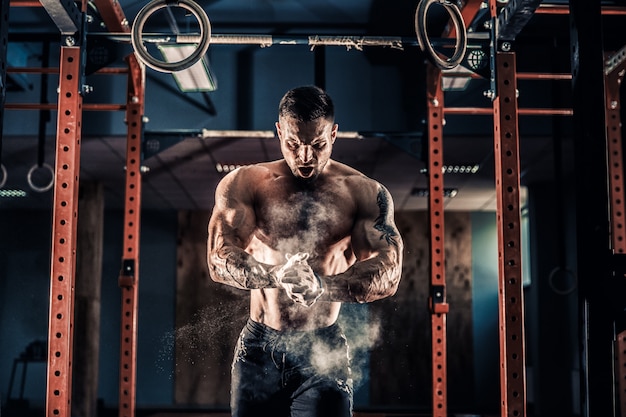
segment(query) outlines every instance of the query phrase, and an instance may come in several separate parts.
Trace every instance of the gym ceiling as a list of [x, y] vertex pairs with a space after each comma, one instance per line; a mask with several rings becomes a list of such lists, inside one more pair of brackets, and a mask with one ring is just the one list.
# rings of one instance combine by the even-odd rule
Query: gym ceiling
[[[233, 166], [281, 157], [273, 131], [275, 107], [281, 94], [294, 83], [316, 83], [326, 87], [336, 99], [340, 126], [346, 136], [336, 142], [334, 157], [383, 182], [392, 191], [398, 210], [423, 210], [427, 208], [424, 149], [426, 109], [425, 76], [426, 56], [416, 44], [414, 19], [417, 2], [378, 0], [262, 0], [197, 1], [209, 18], [214, 41], [206, 54], [218, 83], [216, 91], [187, 93], [180, 91], [172, 74], [146, 69], [146, 92], [142, 187], [142, 208], [160, 210], [211, 209], [215, 184]], [[36, 1], [10, 0], [8, 23], [7, 93], [3, 119], [2, 153], [0, 160], [6, 171], [4, 190], [25, 190], [26, 197], [0, 198], [0, 209], [51, 208], [52, 190], [46, 189], [51, 179], [45, 165], [54, 166], [56, 110], [48, 110], [55, 104], [58, 79], [58, 50], [63, 37], [48, 11]], [[522, 185], [555, 180], [555, 174], [572, 172], [570, 72], [570, 28], [567, 1], [542, 1], [511, 44], [517, 60], [520, 117], [520, 178]], [[102, 182], [110, 209], [124, 207], [126, 135], [123, 112], [113, 108], [124, 103], [125, 76], [101, 74], [108, 68], [124, 68], [124, 57], [133, 52], [129, 36], [107, 29], [96, 3], [88, 3], [86, 84], [79, 180]], [[470, 54], [452, 72], [464, 71], [467, 77], [451, 76], [447, 80], [461, 81], [462, 87], [445, 92], [446, 124], [443, 134], [446, 196], [445, 210], [495, 211], [493, 131], [490, 108], [488, 71], [471, 69]], [[218, 43], [219, 35], [270, 35], [293, 43], [313, 35], [327, 36], [401, 38], [404, 42], [401, 52], [389, 47], [350, 45], [316, 47], [287, 45], [226, 45]], [[603, 1], [602, 26], [605, 52], [618, 51], [626, 45], [626, 5], [619, 1]], [[470, 0], [464, 6], [476, 8], [466, 25], [469, 43], [488, 53], [489, 10]], [[189, 27], [189, 16], [176, 13], [171, 19], [156, 15], [149, 30], [156, 34]], [[441, 40], [451, 15], [435, 5], [428, 16], [431, 41]], [[130, 26], [147, 1], [123, 0], [118, 3]], [[378, 75], [356, 87], [349, 81], [359, 73], [358, 61], [363, 63], [363, 71]], [[350, 56], [350, 69], [341, 74], [336, 67], [343, 56]], [[50, 68], [40, 73], [19, 73], [19, 68]], [[397, 121], [391, 109], [396, 107], [409, 114]], [[290, 76], [276, 75], [268, 60]], [[359, 109], [361, 102], [368, 104], [372, 114]], [[47, 110], [33, 108], [44, 102]], [[299, 78], [298, 68], [306, 68]], [[92, 110], [100, 104], [105, 110]]]

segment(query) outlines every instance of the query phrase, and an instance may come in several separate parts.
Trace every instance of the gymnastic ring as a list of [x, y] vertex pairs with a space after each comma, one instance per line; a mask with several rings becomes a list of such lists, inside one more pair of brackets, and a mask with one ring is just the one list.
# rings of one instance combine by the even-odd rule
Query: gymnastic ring
[[7, 171], [4, 165], [0, 163], [0, 172], [2, 175], [2, 177], [0, 181], [0, 188], [3, 188], [6, 183], [8, 176]]
[[[432, 63], [442, 69], [452, 69], [459, 65], [464, 57], [467, 47], [467, 32], [462, 15], [458, 7], [448, 0], [421, 0], [417, 8], [415, 16], [415, 29], [418, 43], [422, 51], [428, 52], [428, 56]], [[434, 2], [440, 4], [448, 13], [455, 27], [457, 35], [455, 42], [455, 52], [451, 58], [443, 59], [437, 54], [428, 39], [426, 20], [428, 10]]]
[[[575, 273], [571, 270], [567, 268], [556, 267], [550, 272], [548, 282], [550, 287], [556, 294], [563, 295], [568, 295], [575, 291], [577, 287], [577, 277]], [[573, 278], [574, 283], [571, 287], [564, 290], [558, 289], [554, 283], [554, 279], [558, 272], [562, 272], [569, 275]]]
[[[134, 50], [138, 58], [147, 66], [155, 70], [168, 73], [181, 71], [190, 67], [200, 60], [206, 53], [210, 44], [211, 34], [211, 25], [208, 17], [204, 10], [193, 0], [152, 0], [140, 10], [136, 16], [132, 26], [131, 41]], [[143, 28], [150, 15], [163, 8], [172, 6], [178, 6], [188, 11], [195, 16], [200, 26], [200, 41], [193, 53], [180, 61], [174, 62], [168, 62], [157, 59], [148, 52], [142, 40], [142, 36]]]
[[[54, 182], [54, 172], [51, 166], [45, 163], [40, 166], [37, 164], [33, 165], [28, 172], [27, 176], [27, 180], [29, 185], [31, 189], [37, 192], [45, 192], [49, 190], [53, 186]], [[38, 186], [34, 184], [32, 180], [32, 176], [36, 169], [40, 168], [45, 168], [51, 173], [52, 177], [49, 183], [44, 186]]]

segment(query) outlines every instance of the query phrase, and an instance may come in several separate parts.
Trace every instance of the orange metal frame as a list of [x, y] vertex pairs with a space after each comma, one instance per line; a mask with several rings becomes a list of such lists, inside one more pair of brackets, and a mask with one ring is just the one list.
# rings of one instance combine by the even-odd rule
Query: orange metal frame
[[518, 117], [517, 100], [516, 96], [517, 88], [515, 69], [515, 54], [496, 52], [495, 63], [498, 94], [493, 103], [494, 113], [494, 147], [495, 155], [498, 238], [500, 334], [501, 386], [501, 416], [526, 416], [525, 339], [524, 330], [524, 313], [523, 290], [521, 271], [520, 226], [520, 214], [519, 191], [520, 187]]
[[[623, 80], [626, 67], [626, 62], [622, 62], [605, 75], [605, 109], [607, 130], [609, 187], [611, 227], [611, 240], [613, 253], [620, 254], [626, 253], [626, 233], [624, 221], [625, 207], [623, 154], [620, 109], [620, 86]], [[615, 345], [617, 384], [619, 391], [620, 416], [626, 417], [626, 330], [617, 335]]]
[[[430, 295], [432, 359], [433, 417], [447, 417], [446, 350], [446, 318], [449, 308], [445, 297], [443, 183], [442, 167], [443, 155], [443, 114], [485, 114], [494, 116], [494, 148], [495, 152], [499, 262], [499, 294], [501, 381], [501, 416], [526, 416], [525, 336], [524, 331], [523, 287], [521, 273], [519, 179], [519, 152], [517, 92], [517, 77], [514, 53], [497, 53], [495, 59], [496, 88], [498, 93], [491, 108], [444, 108], [441, 71], [429, 66], [427, 74], [429, 204], [430, 240]], [[525, 114], [571, 114], [571, 110], [537, 109], [528, 109]], [[490, 4], [492, 16], [496, 16], [496, 4], [492, 0]], [[467, 13], [475, 15], [475, 3], [469, 1], [471, 8]], [[547, 75], [529, 75], [530, 79]]]
[[143, 134], [144, 96], [145, 74], [144, 67], [139, 63], [134, 55], [130, 55], [127, 59], [130, 72], [128, 82], [128, 102], [126, 116], [128, 127], [126, 165], [126, 181], [124, 223], [124, 248], [122, 256], [122, 268], [119, 280], [119, 284], [122, 289], [122, 321], [121, 332], [119, 412], [120, 417], [132, 417], [135, 413], [136, 385], [137, 327], [138, 299], [141, 196], [141, 141]]
[[[61, 46], [59, 69], [21, 69], [26, 72], [59, 73], [60, 94], [57, 105], [29, 104], [9, 104], [4, 108], [21, 110], [36, 109], [57, 110], [57, 136], [53, 206], [48, 348], [46, 416], [71, 417], [74, 296], [76, 253], [76, 233], [78, 214], [78, 200], [82, 111], [87, 110], [125, 110], [128, 126], [126, 172], [126, 187], [123, 266], [119, 281], [122, 291], [122, 315], [120, 381], [120, 416], [131, 417], [135, 415], [137, 306], [141, 180], [140, 172], [145, 80], [144, 67], [138, 63], [133, 54], [127, 58], [128, 69], [103, 69], [102, 73], [129, 73], [127, 105], [96, 104], [83, 106], [80, 83], [83, 77], [81, 62], [82, 46]], [[128, 24], [117, 2], [109, 0], [96, 0], [98, 6], [110, 30], [129, 31]], [[11, 1], [11, 6], [22, 6], [29, 7], [42, 6], [39, 2], [21, 1]]]
[[[53, 209], [49, 335], [46, 408], [48, 416], [71, 416], [72, 324], [73, 320], [78, 186], [80, 166], [80, 129], [83, 110], [125, 110], [128, 123], [124, 228], [124, 249], [119, 284], [122, 289], [122, 319], [120, 375], [120, 416], [131, 417], [135, 414], [137, 310], [141, 184], [140, 165], [144, 102], [145, 68], [132, 56], [128, 56], [129, 75], [127, 105], [95, 105], [90, 108], [83, 107], [80, 91], [81, 47], [61, 47], [60, 87], [58, 110], [56, 164]], [[432, 332], [433, 416], [447, 417], [446, 358], [446, 315], [449, 309], [445, 296], [443, 181], [442, 167], [443, 155], [443, 113], [493, 114], [498, 206], [500, 299], [501, 411], [503, 416], [526, 416], [526, 397], [523, 294], [521, 277], [519, 183], [519, 144], [517, 120], [519, 114], [572, 114], [570, 109], [517, 109], [516, 80], [523, 77], [515, 72], [515, 54], [497, 52], [495, 58], [498, 94], [491, 109], [444, 109], [440, 71], [430, 66], [428, 72], [428, 149], [431, 288], [430, 304]], [[607, 125], [610, 145], [611, 195], [613, 246], [617, 252], [623, 253], [626, 242], [623, 224], [624, 203], [620, 121], [619, 116], [619, 83], [622, 77], [615, 71], [607, 75]], [[129, 32], [128, 22], [116, 0], [95, 0], [110, 31]], [[618, 343], [622, 415], [626, 410], [625, 389], [626, 335], [621, 334]], [[11, 6], [40, 7], [40, 2], [24, 0], [11, 0]], [[10, 105], [17, 109], [43, 108], [36, 105]], [[548, 10], [540, 8], [537, 13], [563, 13], [560, 9]], [[495, 14], [495, 2], [490, 0], [490, 6]]]
[[432, 391], [433, 417], [447, 417], [447, 383], [446, 379], [447, 369], [446, 320], [449, 306], [446, 302], [446, 298], [444, 234], [444, 209], [443, 205], [444, 197], [443, 174], [443, 96], [441, 71], [428, 64], [427, 75], [428, 138], [428, 182], [429, 194], [428, 207], [429, 211], [430, 251], [430, 289], [429, 306], [431, 314], [432, 381]]
[[78, 186], [80, 166], [80, 142], [81, 138], [82, 100], [79, 83], [81, 79], [80, 65], [81, 47], [62, 47], [60, 65], [60, 89], [58, 105], [56, 163], [54, 186], [54, 192], [52, 234], [51, 275], [49, 315], [47, 386], [46, 416], [60, 416], [69, 417], [71, 413], [72, 370], [74, 299], [76, 238], [78, 203]]
[[[495, 56], [497, 96], [493, 103], [493, 108], [480, 114], [490, 114], [494, 116], [494, 143], [496, 174], [499, 280], [499, 295], [501, 383], [501, 416], [526, 416], [525, 334], [524, 328], [523, 285], [521, 273], [520, 214], [519, 190], [520, 184], [518, 117], [515, 53], [499, 53]], [[445, 299], [443, 192], [443, 179], [441, 171], [443, 156], [442, 135], [443, 115], [451, 110], [444, 107], [440, 72], [430, 67], [427, 73], [429, 206], [430, 234], [431, 295], [429, 302], [431, 317], [432, 351], [433, 417], [447, 416], [446, 353], [446, 316], [450, 308]], [[475, 109], [463, 109], [452, 113], [472, 113]]]

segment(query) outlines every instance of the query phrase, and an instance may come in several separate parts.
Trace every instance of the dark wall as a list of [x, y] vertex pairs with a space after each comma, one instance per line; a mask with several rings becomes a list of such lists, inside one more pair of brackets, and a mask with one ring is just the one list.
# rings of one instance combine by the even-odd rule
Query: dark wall
[[[428, 228], [426, 211], [397, 212], [396, 221], [405, 243], [405, 259], [401, 284], [395, 296], [366, 305], [344, 305], [340, 316], [353, 356], [352, 368], [356, 394], [355, 408], [404, 407], [408, 409], [428, 409], [430, 405], [430, 317], [427, 298], [429, 290], [428, 259]], [[227, 407], [233, 347], [247, 316], [248, 296], [246, 292], [214, 283], [208, 279], [205, 260], [207, 212], [181, 212], [179, 216], [178, 261], [176, 400], [177, 404], [195, 404]], [[446, 214], [445, 233], [447, 294], [451, 309], [448, 315], [448, 373], [450, 402], [458, 410], [474, 408], [473, 390], [474, 384], [472, 297], [472, 226], [470, 213], [464, 212], [450, 212]], [[497, 362], [483, 364], [482, 369], [497, 369]], [[476, 260], [494, 258], [484, 257], [478, 246]], [[497, 338], [492, 338], [491, 350], [497, 350]], [[497, 287], [490, 289], [489, 294], [497, 299]], [[495, 240], [495, 230], [492, 226], [490, 239]], [[498, 397], [491, 397], [495, 409]], [[494, 302], [489, 305], [498, 309]]]
[[[431, 362], [431, 315], [428, 307], [429, 285], [429, 241], [428, 212], [398, 212], [396, 219], [400, 232], [404, 237], [405, 251], [402, 280], [395, 296], [372, 304], [370, 308], [370, 320], [379, 327], [379, 339], [372, 349], [370, 370], [371, 384], [371, 405], [381, 407], [397, 407], [430, 409], [432, 395]], [[472, 272], [472, 226], [469, 212], [449, 212], [445, 215], [444, 230], [446, 293], [450, 310], [446, 318], [447, 350], [447, 386], [449, 409], [464, 410], [473, 409], [474, 369], [473, 365]]]
[[[284, 92], [298, 85], [316, 83], [314, 55], [308, 45], [292, 45], [285, 47], [258, 48], [239, 45], [212, 45], [208, 52], [211, 66], [218, 80], [219, 88], [210, 94], [210, 100], [216, 111], [213, 115], [206, 110], [206, 104], [199, 92], [181, 95], [172, 75], [148, 69], [146, 73], [145, 105], [146, 131], [159, 131], [181, 129], [237, 130], [268, 130], [276, 116], [276, 106]], [[371, 62], [364, 53], [343, 47], [328, 47], [326, 51], [325, 86], [335, 102], [338, 123], [342, 131], [414, 131], [422, 126], [424, 100], [420, 98], [423, 90], [423, 65], [416, 65], [415, 49], [393, 50], [391, 54], [400, 58], [382, 62]], [[94, 74], [86, 77], [86, 82], [94, 91], [84, 97], [84, 104], [117, 104], [126, 102], [126, 77]], [[103, 135], [126, 135], [127, 130], [123, 112], [86, 111], [83, 118], [83, 137]], [[3, 135], [8, 136], [37, 135], [37, 123], [32, 122], [33, 113], [21, 111], [5, 111]], [[30, 77], [34, 89], [11, 93], [7, 98], [7, 103], [31, 103], [39, 101], [41, 77]], [[51, 76], [47, 95], [52, 102], [56, 97], [56, 80]], [[55, 123], [47, 123], [47, 135], [55, 135]], [[410, 59], [411, 67], [402, 65], [406, 59]], [[53, 48], [52, 54], [59, 53]]]
[[[470, 246], [446, 249], [447, 261], [446, 267], [452, 281], [457, 278], [456, 292], [449, 292], [451, 311], [449, 319], [449, 400], [454, 409], [497, 410], [499, 402], [497, 319], [497, 250], [495, 213], [468, 213], [464, 235], [470, 237], [456, 240], [459, 230], [452, 223], [445, 238], [453, 245]], [[194, 364], [187, 364], [176, 356], [185, 353], [176, 349], [176, 337], [202, 318], [202, 313], [185, 317], [176, 311], [176, 304], [199, 305], [199, 301], [188, 298], [175, 280], [181, 269], [181, 218], [176, 212], [146, 212], [142, 214], [140, 257], [137, 407], [175, 406], [195, 402], [177, 394], [178, 373]], [[561, 294], [553, 287], [563, 282], [549, 279], [557, 258], [554, 251], [556, 217], [549, 188], [531, 192], [532, 209], [539, 211], [531, 217], [531, 236], [532, 278], [526, 281], [528, 377], [529, 407], [553, 410], [565, 397], [570, 405], [577, 402], [575, 388], [577, 371], [574, 315], [571, 300], [574, 294]], [[0, 211], [0, 391], [3, 407], [7, 402], [10, 374], [13, 362], [31, 342], [47, 338], [50, 236], [51, 213], [44, 211]], [[361, 369], [375, 369], [385, 365], [380, 348], [390, 349], [396, 362], [403, 357], [411, 359], [421, 371], [407, 376], [408, 385], [401, 392], [405, 407], [428, 408], [430, 380], [423, 377], [430, 353], [428, 349], [428, 309], [424, 298], [426, 289], [424, 256], [425, 246], [410, 243], [406, 266], [418, 272], [416, 279], [406, 279], [397, 296], [387, 301], [398, 311], [385, 318], [385, 324], [403, 316], [393, 332], [402, 333], [402, 326], [417, 338], [408, 344], [388, 344], [384, 338], [365, 347], [378, 349], [377, 353], [361, 352], [358, 358]], [[120, 267], [123, 217], [121, 212], [105, 211], [102, 293], [99, 398], [108, 406], [116, 406], [118, 399], [118, 378], [120, 307], [120, 290], [117, 284]], [[34, 406], [43, 406], [45, 399], [45, 362], [35, 362], [28, 365], [24, 396]], [[376, 403], [380, 406], [394, 407], [393, 402], [377, 400], [376, 385], [369, 372], [364, 372], [357, 394], [356, 405], [366, 406]], [[378, 313], [384, 302], [373, 306], [344, 308], [344, 319], [352, 320], [352, 330], [361, 328], [373, 317], [381, 321]], [[398, 217], [404, 231], [414, 239], [425, 241], [424, 213], [401, 213]], [[213, 385], [225, 396], [228, 370], [222, 372]], [[470, 271], [459, 267], [460, 253], [468, 251], [471, 258]], [[13, 399], [19, 395], [20, 372], [19, 368], [12, 392]], [[228, 363], [232, 345], [222, 352], [222, 361]], [[563, 242], [565, 252], [569, 253], [570, 240], [565, 235]], [[200, 266], [196, 272], [198, 279], [206, 279]], [[556, 386], [563, 395], [559, 398], [552, 395]], [[410, 399], [408, 394], [419, 392], [419, 396]], [[460, 369], [465, 374], [453, 378]], [[205, 244], [196, 236], [199, 245]]]
[[[179, 304], [198, 305], [199, 301], [190, 298], [177, 289], [176, 276], [184, 266], [181, 262], [179, 219], [177, 213], [161, 212], [147, 212], [142, 215], [140, 255], [141, 259], [139, 289], [139, 325], [137, 403], [139, 407], [194, 403], [190, 398], [175, 395], [177, 374], [186, 367], [195, 367], [186, 363], [186, 352], [175, 349], [176, 338], [190, 329], [190, 325], [202, 319], [202, 309], [194, 316], [176, 316], [175, 307], [177, 298]], [[44, 211], [28, 212], [0, 211], [0, 293], [0, 387], [4, 404], [7, 398], [9, 380], [13, 359], [19, 356], [30, 342], [47, 339], [50, 236], [51, 213]], [[123, 213], [106, 211], [105, 216], [102, 290], [99, 395], [106, 405], [116, 405], [118, 398], [118, 376], [120, 308], [120, 290], [117, 283], [120, 268]], [[420, 275], [417, 282], [407, 278], [402, 291], [405, 307], [414, 310], [422, 323], [401, 322], [405, 326], [413, 326], [422, 340], [428, 334], [426, 305], [423, 300], [410, 300], [411, 287], [422, 293], [426, 290], [426, 277]], [[45, 399], [45, 362], [29, 364], [26, 375], [25, 396], [33, 406], [43, 406]], [[451, 351], [457, 349], [464, 338], [472, 339], [471, 304], [465, 304], [469, 309], [457, 312], [468, 319], [461, 334], [451, 319]], [[344, 320], [349, 320], [351, 329], [362, 328], [367, 317], [376, 317], [376, 310], [356, 306], [344, 308]], [[366, 371], [362, 376], [357, 397], [357, 404], [366, 405], [377, 395], [371, 393], [369, 377]], [[465, 385], [473, 385], [472, 378], [466, 371], [467, 382], [452, 384], [455, 401], [462, 404], [470, 402], [471, 393], [463, 392]], [[369, 343], [359, 354], [359, 366], [366, 370], [371, 365], [367, 350], [376, 343]], [[412, 355], [417, 355], [423, 369], [430, 353], [409, 346]], [[417, 215], [416, 227], [420, 234], [419, 241], [424, 241], [424, 212]], [[429, 391], [428, 381], [418, 381], [413, 387], [423, 394]], [[17, 397], [21, 379], [19, 371], [13, 387], [12, 397]], [[426, 406], [407, 396], [404, 401], [411, 406]], [[409, 262], [416, 262], [415, 253], [425, 253], [423, 248], [408, 255]], [[458, 297], [471, 299], [471, 282], [466, 294], [459, 293]], [[454, 266], [457, 256], [450, 256], [451, 274], [455, 275]], [[480, 365], [481, 370], [498, 366], [495, 362]], [[409, 214], [402, 223], [411, 225], [413, 216]], [[462, 362], [471, 375], [473, 363]], [[197, 272], [198, 279], [205, 279], [200, 267]], [[218, 375], [217, 390], [224, 383]], [[450, 243], [455, 244], [452, 240], [454, 228], [450, 228]], [[231, 345], [221, 355], [231, 354]], [[177, 352], [179, 356], [178, 368], [174, 365]], [[471, 272], [467, 272], [465, 279], [471, 281]], [[214, 333], [213, 341], [222, 337]], [[422, 379], [418, 374], [406, 376]], [[454, 363], [458, 354], [449, 358]], [[471, 358], [471, 348], [466, 357]]]
[[564, 182], [558, 187], [553, 183], [546, 182], [533, 184], [529, 197], [529, 204], [534, 233], [530, 237], [531, 248], [533, 283], [527, 290], [527, 304], [532, 306], [527, 315], [527, 351], [529, 370], [529, 381], [532, 388], [534, 411], [539, 415], [552, 415], [557, 416], [576, 415], [580, 414], [580, 359], [578, 355], [579, 340], [578, 327], [578, 283], [576, 271], [576, 241], [575, 217], [571, 211], [563, 211], [559, 208], [573, 204], [575, 194], [571, 184]]
[[471, 214], [472, 224], [472, 259], [481, 259], [481, 262], [473, 262], [472, 267], [473, 287], [472, 285], [473, 333], [474, 369], [479, 370], [475, 374], [475, 384], [473, 388], [473, 396], [477, 410], [493, 410], [496, 405], [493, 400], [500, 398], [499, 369], [498, 364], [499, 350], [498, 327], [498, 250], [496, 216], [495, 212], [476, 212]]
[[[48, 324], [48, 303], [51, 231], [51, 214], [47, 211], [0, 211], [0, 394], [3, 406], [7, 403], [10, 376], [14, 359], [19, 357], [31, 342], [47, 340]], [[174, 310], [176, 246], [176, 213], [160, 212], [147, 212], [142, 214], [140, 255], [139, 312], [137, 383], [137, 406], [170, 405], [173, 399]], [[121, 291], [117, 284], [121, 265], [123, 216], [121, 212], [106, 212], [104, 223], [104, 248], [103, 261], [99, 372], [99, 396], [107, 404], [117, 404], [118, 394], [120, 319], [120, 305]], [[34, 362], [27, 365], [24, 396], [32, 406], [45, 405], [45, 362]], [[19, 398], [22, 368], [20, 364], [15, 377], [11, 398]]]
[[[29, 343], [37, 341], [47, 341], [47, 332], [49, 279], [51, 234], [50, 229], [51, 218], [49, 212], [11, 212], [1, 211], [0, 216], [0, 375], [2, 402], [5, 405], [9, 390], [9, 381], [14, 359], [19, 357]], [[26, 376], [24, 397], [41, 404], [45, 399], [45, 362], [34, 362], [29, 364]], [[12, 397], [17, 398], [20, 394], [20, 378], [22, 367], [17, 367], [17, 379], [13, 385]], [[44, 348], [43, 356], [47, 354]]]

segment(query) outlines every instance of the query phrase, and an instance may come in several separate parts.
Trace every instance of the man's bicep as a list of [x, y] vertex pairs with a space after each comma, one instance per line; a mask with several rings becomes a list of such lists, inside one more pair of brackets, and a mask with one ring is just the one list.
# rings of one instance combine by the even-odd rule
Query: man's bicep
[[252, 203], [246, 194], [246, 190], [237, 182], [230, 181], [226, 184], [220, 184], [216, 193], [216, 201], [209, 224], [209, 235], [213, 240], [212, 244], [231, 244], [243, 248], [246, 246], [252, 236], [255, 225], [255, 217]]
[[357, 258], [363, 260], [375, 255], [380, 252], [396, 251], [401, 249], [402, 241], [398, 230], [394, 221], [394, 205], [390, 194], [383, 186], [377, 185], [375, 193], [369, 193], [368, 199], [364, 201], [364, 209], [360, 212], [356, 222], [356, 226], [352, 238], [353, 249]]
[[214, 250], [224, 246], [225, 245], [232, 245], [240, 247], [243, 247], [243, 242], [236, 228], [227, 220], [228, 216], [221, 211], [213, 214], [209, 223], [209, 240], [210, 250]]

